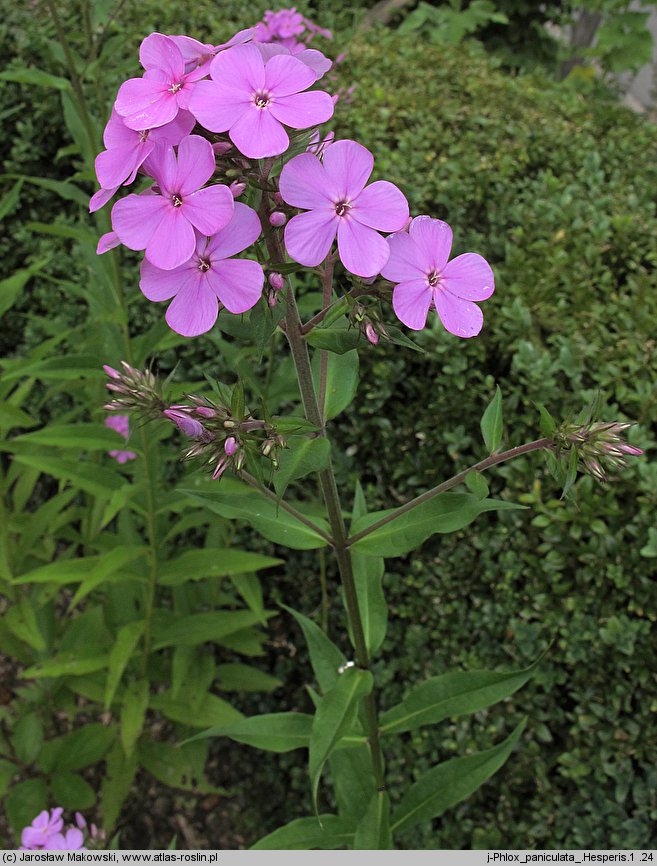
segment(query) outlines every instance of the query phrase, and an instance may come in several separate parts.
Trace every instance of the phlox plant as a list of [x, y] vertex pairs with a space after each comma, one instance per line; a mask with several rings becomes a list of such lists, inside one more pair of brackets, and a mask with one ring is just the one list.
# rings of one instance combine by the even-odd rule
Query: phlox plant
[[[140, 369], [118, 357], [107, 359], [110, 422], [119, 433], [148, 422], [174, 424], [185, 441], [184, 457], [199, 467], [182, 489], [182, 495], [222, 518], [244, 521], [267, 540], [293, 550], [331, 550], [339, 577], [351, 650], [346, 656], [314, 620], [285, 605], [306, 639], [316, 682], [308, 691], [308, 712], [267, 713], [208, 728], [200, 738], [220, 737], [270, 752], [308, 749], [310, 812], [257, 842], [255, 848], [330, 848], [383, 849], [402, 845], [406, 833], [469, 796], [502, 766], [520, 741], [525, 720], [519, 720], [507, 738], [484, 751], [440, 763], [415, 780], [410, 770], [404, 787], [388, 788], [385, 767], [386, 740], [459, 715], [478, 712], [509, 697], [530, 679], [540, 660], [521, 671], [456, 671], [408, 685], [406, 697], [396, 706], [380, 707], [371, 663], [384, 648], [388, 612], [382, 585], [386, 559], [408, 555], [433, 534], [459, 531], [486, 512], [502, 512], [522, 506], [489, 496], [484, 472], [503, 462], [541, 450], [567, 493], [580, 470], [601, 480], [642, 451], [624, 441], [628, 423], [597, 421], [592, 410], [558, 424], [540, 405], [540, 438], [502, 451], [503, 403], [499, 388], [482, 416], [481, 429], [488, 457], [401, 505], [370, 512], [360, 480], [349, 490], [336, 478], [331, 423], [356, 399], [360, 352], [423, 351], [401, 328], [444, 327], [458, 353], [461, 340], [476, 338], [485, 324], [481, 306], [495, 291], [494, 269], [476, 252], [455, 253], [452, 229], [438, 214], [415, 214], [403, 191], [387, 180], [373, 180], [375, 160], [366, 143], [345, 139], [329, 127], [336, 101], [322, 83], [332, 61], [295, 37], [319, 29], [288, 9], [216, 46], [184, 36], [148, 35], [139, 50], [143, 74], [121, 84], [95, 165], [100, 187], [90, 203], [94, 212], [112, 201], [111, 230], [99, 240], [99, 255], [121, 245], [144, 254], [134, 282], [161, 311], [172, 331], [185, 338], [200, 338], [218, 326], [254, 342], [259, 353], [292, 360], [298, 395], [277, 397], [258, 385], [258, 368], [219, 382], [208, 376], [208, 394], [172, 395], [173, 381], [159, 382], [151, 369]], [[328, 769], [335, 789], [332, 796], [321, 787]], [[116, 452], [117, 460], [131, 460], [133, 452]]]

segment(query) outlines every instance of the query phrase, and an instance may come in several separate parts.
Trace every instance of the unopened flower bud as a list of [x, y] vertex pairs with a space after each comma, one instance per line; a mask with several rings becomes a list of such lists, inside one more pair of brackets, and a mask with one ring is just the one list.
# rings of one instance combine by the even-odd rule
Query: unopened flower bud
[[276, 272], [269, 273], [268, 281], [271, 287], [276, 291], [281, 291], [284, 286], [284, 278], [280, 273]]
[[284, 200], [280, 192], [276, 191], [278, 192], [273, 193], [273, 198], [276, 203], [281, 204], [285, 201]]
[[221, 478], [225, 471], [228, 465], [229, 458], [226, 456], [222, 456], [217, 463], [214, 471], [212, 475], [212, 480], [217, 480]]
[[285, 214], [280, 211], [275, 211], [270, 214], [269, 219], [269, 223], [274, 227], [280, 227], [284, 226], [287, 221]]
[[191, 438], [199, 439], [207, 432], [200, 422], [190, 417], [186, 412], [176, 408], [170, 408], [163, 411], [163, 415], [169, 420], [173, 422], [183, 433]]
[[379, 341], [379, 336], [372, 324], [372, 323], [368, 321], [365, 326], [365, 335], [369, 342], [373, 345], [377, 345]]
[[244, 464], [245, 460], [245, 455], [243, 451], [240, 451], [234, 459], [234, 466], [236, 471], [240, 471]]
[[235, 437], [231, 436], [225, 440], [224, 447], [225, 454], [230, 457], [234, 455], [238, 448], [238, 443]]
[[102, 369], [109, 377], [113, 379], [117, 379], [117, 380], [121, 378], [120, 373], [115, 369], [108, 365], [103, 365]]
[[235, 199], [239, 197], [245, 191], [247, 184], [243, 182], [234, 181], [230, 184], [229, 188], [232, 194]]
[[216, 417], [217, 413], [215, 409], [205, 406], [199, 406], [194, 409], [195, 413], [205, 418], [212, 418]]
[[217, 142], [212, 145], [213, 150], [216, 156], [220, 157], [224, 155], [231, 150], [232, 146], [231, 142]]

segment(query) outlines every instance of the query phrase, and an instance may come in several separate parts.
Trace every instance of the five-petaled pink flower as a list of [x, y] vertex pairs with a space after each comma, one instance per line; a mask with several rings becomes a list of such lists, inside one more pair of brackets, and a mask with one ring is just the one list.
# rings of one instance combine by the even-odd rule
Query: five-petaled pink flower
[[208, 74], [204, 64], [185, 73], [186, 62], [180, 47], [168, 36], [158, 33], [152, 33], [142, 41], [140, 48], [140, 61], [145, 70], [144, 77], [129, 79], [121, 85], [114, 106], [118, 114], [123, 117], [127, 127], [136, 130], [151, 129], [171, 122], [181, 109], [187, 109], [196, 82]]
[[196, 85], [189, 103], [189, 109], [203, 126], [213, 132], [228, 132], [230, 138], [238, 149], [248, 158], [262, 158], [282, 154], [290, 144], [284, 125], [297, 129], [303, 129], [321, 124], [332, 116], [334, 108], [332, 98], [323, 91], [303, 92], [316, 81], [317, 75], [310, 67], [290, 55], [277, 55], [265, 62], [258, 48], [253, 43], [234, 47], [218, 55], [211, 63], [212, 81], [203, 81]]
[[327, 257], [337, 233], [339, 255], [346, 269], [352, 273], [365, 278], [378, 274], [387, 262], [390, 252], [387, 242], [377, 231], [395, 232], [403, 228], [409, 217], [408, 203], [399, 189], [388, 181], [378, 181], [366, 186], [373, 169], [373, 156], [365, 147], [353, 141], [343, 140], [331, 144], [324, 152], [322, 162], [316, 155], [306, 152], [295, 157], [284, 166], [280, 178], [280, 193], [289, 205], [309, 210], [292, 218], [285, 228], [285, 243], [290, 257], [306, 266], [317, 266]]
[[180, 111], [174, 120], [161, 127], [137, 131], [126, 126], [122, 118], [113, 110], [103, 135], [103, 139], [106, 149], [97, 156], [95, 162], [96, 174], [101, 190], [92, 197], [89, 209], [93, 212], [106, 203], [107, 197], [104, 192], [114, 193], [121, 184], [129, 185], [134, 181], [139, 169], [152, 152], [158, 140], [176, 147], [184, 137], [189, 135], [195, 124], [194, 116], [186, 111]]
[[59, 807], [51, 810], [43, 810], [33, 821], [31, 825], [23, 829], [21, 835], [21, 841], [23, 846], [29, 850], [48, 849], [49, 842], [55, 835], [60, 833], [63, 827], [63, 821], [62, 817], [63, 809]]
[[476, 336], [482, 328], [483, 316], [479, 307], [473, 302], [486, 300], [494, 293], [494, 276], [490, 265], [479, 254], [465, 253], [448, 262], [452, 244], [452, 230], [446, 222], [420, 215], [411, 221], [408, 234], [404, 232], [389, 236], [390, 257], [381, 274], [386, 278], [398, 284], [393, 291], [393, 307], [398, 318], [411, 329], [419, 330], [424, 327], [430, 307], [434, 306], [443, 325], [452, 334], [466, 338]]
[[256, 261], [231, 258], [253, 244], [262, 232], [258, 215], [249, 207], [238, 202], [234, 206], [234, 215], [229, 225], [210, 238], [197, 235], [195, 254], [185, 264], [173, 270], [161, 270], [146, 260], [142, 263], [140, 287], [145, 296], [152, 301], [164, 301], [174, 298], [166, 313], [166, 319], [171, 329], [184, 336], [197, 336], [210, 330], [215, 323], [221, 305], [234, 314], [241, 314], [255, 305], [261, 296], [264, 280], [263, 268]]
[[215, 157], [210, 143], [199, 136], [191, 135], [181, 140], [176, 158], [173, 147], [158, 142], [148, 161], [148, 169], [158, 183], [154, 194], [130, 195], [118, 201], [112, 209], [112, 226], [122, 244], [133, 250], [145, 250], [146, 258], [156, 267], [168, 270], [176, 268], [188, 261], [194, 252], [197, 240], [194, 228], [206, 236], [213, 235], [229, 223], [233, 213], [234, 201], [230, 189], [223, 184], [201, 188], [211, 177], [215, 169]]

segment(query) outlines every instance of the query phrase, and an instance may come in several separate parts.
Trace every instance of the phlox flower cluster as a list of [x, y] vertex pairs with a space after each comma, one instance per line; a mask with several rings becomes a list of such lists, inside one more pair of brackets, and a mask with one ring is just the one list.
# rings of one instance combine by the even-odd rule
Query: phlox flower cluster
[[[423, 329], [432, 308], [448, 332], [461, 337], [474, 337], [482, 328], [484, 318], [478, 305], [494, 292], [494, 276], [486, 260], [472, 252], [451, 258], [452, 232], [446, 222], [426, 216], [412, 218], [404, 193], [389, 180], [371, 180], [375, 157], [360, 142], [336, 139], [335, 133], [321, 128], [333, 115], [335, 99], [320, 84], [332, 63], [309, 43], [316, 34], [332, 38], [294, 9], [266, 13], [263, 21], [218, 46], [180, 35], [151, 34], [142, 41], [139, 58], [144, 73], [121, 84], [104, 135], [104, 148], [95, 161], [100, 188], [91, 199], [90, 210], [101, 208], [124, 187], [145, 176], [146, 184], [116, 201], [112, 209], [112, 231], [99, 240], [99, 254], [121, 244], [142, 254], [140, 287], [147, 300], [167, 304], [166, 321], [173, 330], [188, 338], [210, 331], [222, 310], [238, 316], [254, 308], [265, 292], [266, 302], [274, 306], [284, 294], [285, 255], [305, 268], [322, 268], [339, 260], [361, 295], [365, 286], [375, 300], [389, 302], [400, 321], [413, 330]], [[373, 346], [387, 331], [361, 316], [362, 331]], [[267, 281], [262, 262], [270, 268]]]
[[86, 841], [96, 845], [104, 840], [104, 833], [96, 828], [92, 823], [88, 829], [86, 820], [79, 812], [75, 812], [75, 825], [64, 826], [63, 810], [60, 806], [49, 810], [44, 810], [26, 827], [21, 831], [21, 846], [19, 850], [50, 850], [73, 851], [85, 850], [85, 830], [89, 837]]

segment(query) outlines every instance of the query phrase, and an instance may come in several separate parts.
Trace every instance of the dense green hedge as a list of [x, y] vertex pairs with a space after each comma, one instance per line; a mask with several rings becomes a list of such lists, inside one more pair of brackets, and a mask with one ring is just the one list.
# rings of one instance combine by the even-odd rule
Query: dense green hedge
[[[485, 305], [486, 327], [480, 339], [465, 344], [437, 329], [423, 336], [426, 356], [383, 345], [364, 358], [359, 401], [334, 427], [350, 456], [342, 467], [346, 478], [364, 474], [371, 501], [403, 497], [483, 455], [477, 432], [480, 413], [498, 382], [504, 391], [508, 441], [517, 444], [537, 431], [535, 399], [560, 416], [577, 410], [601, 388], [607, 417], [640, 419], [637, 444], [652, 445], [657, 411], [654, 397], [657, 236], [654, 191], [657, 187], [656, 130], [608, 100], [593, 99], [538, 77], [510, 77], [475, 47], [437, 50], [376, 32], [350, 45], [342, 79], [358, 84], [351, 104], [340, 104], [335, 129], [357, 138], [375, 152], [377, 173], [401, 185], [417, 213], [427, 212], [451, 221], [458, 251], [479, 250], [494, 263], [497, 281], [496, 297]], [[523, 711], [531, 718], [522, 748], [478, 794], [425, 832], [407, 840], [408, 847], [654, 847], [657, 815], [654, 724], [657, 590], [647, 531], [654, 526], [657, 472], [645, 459], [606, 489], [584, 481], [577, 485], [576, 502], [564, 503], [536, 457], [499, 470], [492, 488], [531, 506], [524, 514], [482, 518], [467, 531], [429, 544], [406, 562], [392, 562], [386, 580], [392, 606], [390, 632], [377, 673], [391, 704], [412, 680], [456, 666], [489, 667], [528, 662], [553, 642], [539, 676], [506, 707], [404, 738], [388, 762], [392, 787], [412, 763], [418, 773], [441, 757], [490, 744]], [[66, 146], [56, 95], [7, 84], [0, 91], [8, 112], [1, 121], [4, 171], [68, 177], [75, 168]], [[263, 756], [218, 742], [228, 780], [250, 778], [249, 790], [237, 784], [246, 841], [306, 810], [307, 792], [301, 756]], [[50, 275], [84, 280], [84, 267], [61, 241], [36, 239], [25, 226], [29, 220], [49, 221], [63, 210], [59, 199], [27, 186], [12, 236], [0, 240], [6, 275], [39, 255], [53, 255]], [[216, 3], [196, 4], [188, 24], [177, 5], [148, 3], [128, 8], [106, 76], [107, 96], [126, 73], [140, 37], [151, 28], [202, 34], [217, 18]], [[53, 328], [53, 306], [64, 321], [75, 322], [76, 301], [54, 283], [35, 279], [3, 330], [3, 350], [33, 342]], [[6, 53], [48, 67], [49, 30], [36, 32], [29, 44], [19, 38], [27, 13], [14, 9], [2, 27]], [[308, 612], [319, 602], [308, 560], [299, 558], [274, 591]], [[263, 701], [259, 709], [291, 708], [304, 699], [296, 660], [272, 654], [278, 673], [289, 674], [287, 690]], [[221, 13], [221, 34], [255, 16], [253, 4], [233, 3]], [[125, 273], [141, 311], [134, 269]], [[281, 637], [298, 639], [287, 621]]]

